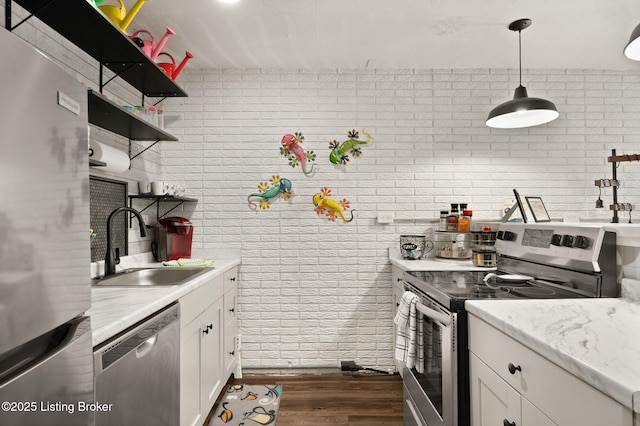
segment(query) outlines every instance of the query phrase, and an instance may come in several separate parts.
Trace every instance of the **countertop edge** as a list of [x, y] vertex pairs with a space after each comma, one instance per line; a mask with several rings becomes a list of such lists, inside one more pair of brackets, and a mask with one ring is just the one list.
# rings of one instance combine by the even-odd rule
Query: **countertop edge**
[[119, 287], [115, 288], [101, 287], [92, 287], [92, 307], [84, 314], [91, 317], [92, 325], [92, 343], [94, 347], [108, 340], [135, 324], [176, 301], [201, 286], [206, 282], [241, 264], [240, 258], [216, 260], [215, 267], [210, 271], [197, 277], [182, 285], [173, 287], [161, 287], [143, 288]]

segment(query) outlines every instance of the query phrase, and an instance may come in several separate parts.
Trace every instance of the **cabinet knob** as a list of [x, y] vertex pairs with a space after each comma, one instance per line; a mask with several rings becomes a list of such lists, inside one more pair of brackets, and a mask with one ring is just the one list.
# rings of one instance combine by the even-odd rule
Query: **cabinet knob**
[[231, 279], [230, 277], [230, 281], [235, 282], [236, 281], [236, 277], [232, 277]]
[[207, 326], [207, 330], [211, 330], [213, 328], [213, 324], [208, 324]]
[[235, 313], [233, 312], [235, 312], [235, 308], [231, 308], [230, 310], [229, 308], [229, 312]]
[[508, 369], [509, 371], [512, 375], [516, 373], [516, 371], [520, 371], [521, 372], [522, 370], [520, 365], [516, 366], [514, 364], [510, 363], [508, 365]]
[[397, 282], [402, 282], [402, 278], [400, 277], [398, 277], [397, 280]]
[[234, 356], [235, 355], [235, 351], [231, 351], [230, 353], [229, 351], [229, 355]]
[[503, 421], [503, 426], [516, 426], [516, 423], [514, 422], [510, 422], [509, 420], [505, 419]]
[[203, 334], [207, 334], [209, 333], [209, 329], [207, 328], [203, 329], [202, 332]]

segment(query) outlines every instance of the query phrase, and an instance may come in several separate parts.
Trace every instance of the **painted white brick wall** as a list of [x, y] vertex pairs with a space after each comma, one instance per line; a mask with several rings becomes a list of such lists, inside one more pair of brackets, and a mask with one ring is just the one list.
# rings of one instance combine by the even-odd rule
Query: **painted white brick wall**
[[[194, 211], [196, 245], [203, 247], [233, 247], [242, 249], [240, 297], [244, 367], [285, 367], [338, 366], [340, 360], [352, 359], [364, 366], [391, 367], [392, 323], [390, 272], [386, 249], [397, 244], [400, 233], [424, 233], [430, 225], [420, 221], [404, 221], [385, 226], [376, 223], [377, 212], [392, 212], [396, 218], [435, 217], [452, 202], [468, 202], [477, 220], [497, 218], [503, 202], [512, 198], [513, 187], [523, 195], [542, 196], [552, 217], [607, 219], [611, 214], [593, 208], [599, 192], [592, 182], [612, 175], [607, 159], [614, 147], [620, 153], [638, 153], [640, 132], [640, 73], [599, 70], [525, 70], [523, 78], [530, 95], [554, 100], [561, 114], [558, 120], [545, 126], [516, 130], [491, 130], [483, 124], [490, 109], [511, 98], [518, 83], [517, 70], [495, 69], [376, 70], [208, 70], [187, 70], [180, 81], [190, 97], [169, 100], [170, 132], [181, 138], [181, 143], [162, 146], [163, 178], [186, 185], [189, 194], [201, 200]], [[289, 201], [278, 200], [266, 211], [249, 210], [246, 199], [260, 181], [267, 181], [273, 174], [292, 179], [294, 197]], [[364, 129], [373, 134], [374, 142], [346, 166], [334, 166], [328, 162], [328, 142], [345, 140], [349, 129]], [[348, 198], [357, 212], [353, 223], [330, 222], [314, 213], [311, 197], [324, 186], [331, 188], [336, 199]], [[305, 135], [304, 147], [317, 153], [316, 173], [308, 178], [279, 154], [281, 136], [298, 131]], [[619, 200], [639, 204], [640, 164], [626, 163], [617, 170], [623, 183]], [[611, 192], [606, 189], [601, 196], [606, 204], [611, 203]]]

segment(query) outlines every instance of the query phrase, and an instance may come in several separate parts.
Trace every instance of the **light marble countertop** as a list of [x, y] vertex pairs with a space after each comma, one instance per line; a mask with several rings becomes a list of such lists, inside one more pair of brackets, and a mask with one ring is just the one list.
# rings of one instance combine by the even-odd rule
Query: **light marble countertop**
[[488, 300], [467, 301], [465, 305], [467, 310], [589, 384], [635, 412], [640, 414], [640, 327], [636, 326], [640, 319], [640, 303], [624, 298], [598, 298], [594, 299], [528, 300]]
[[[228, 258], [215, 258], [214, 267], [208, 272], [198, 276], [181, 286], [153, 287], [92, 287], [92, 307], [85, 313], [91, 317], [93, 333], [92, 340], [94, 346], [106, 341], [117, 334], [189, 293], [211, 279], [240, 264], [240, 256]], [[144, 264], [139, 263], [127, 266], [161, 267], [161, 263]]]
[[485, 271], [489, 272], [495, 270], [495, 268], [481, 267], [475, 266], [471, 260], [458, 260], [438, 259], [434, 257], [429, 257], [417, 260], [413, 260], [403, 259], [399, 249], [397, 248], [389, 248], [389, 259], [392, 265], [399, 267], [404, 271]]

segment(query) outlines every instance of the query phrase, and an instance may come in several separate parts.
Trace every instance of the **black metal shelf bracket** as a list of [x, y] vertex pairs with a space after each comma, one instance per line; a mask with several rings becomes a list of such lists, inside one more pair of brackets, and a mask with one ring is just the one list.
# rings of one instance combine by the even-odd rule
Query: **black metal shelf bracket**
[[19, 22], [14, 26], [12, 26], [12, 21], [11, 17], [12, 9], [12, 0], [5, 0], [5, 28], [12, 32], [13, 31], [27, 21], [33, 17], [38, 15], [37, 13], [45, 9], [50, 5], [57, 0], [50, 0], [46, 3], [37, 11], [28, 15], [28, 16]]
[[[155, 205], [156, 207], [156, 221], [163, 218], [186, 202], [186, 200], [175, 199], [165, 198], [160, 197], [152, 200], [148, 205], [141, 209], [137, 210], [142, 213]], [[160, 214], [160, 207], [161, 201], [168, 202], [172, 202], [177, 203], [176, 205], [166, 211], [162, 214]], [[133, 199], [145, 199], [138, 197], [129, 197], [129, 207], [132, 207], [133, 203]], [[133, 217], [130, 217], [130, 228], [131, 226]]]
[[99, 62], [99, 90], [102, 95], [103, 91], [103, 88], [113, 80], [117, 78], [122, 74], [137, 65], [140, 66], [143, 64], [139, 62], [123, 62], [124, 67], [119, 71], [115, 73], [115, 75], [110, 78], [104, 83], [104, 68], [107, 63]]
[[132, 142], [133, 141], [129, 140], [129, 147], [128, 152], [130, 160], [130, 161], [139, 156], [154, 146], [159, 142], [160, 142], [160, 139], [157, 139], [150, 145], [138, 153], [132, 156]]

